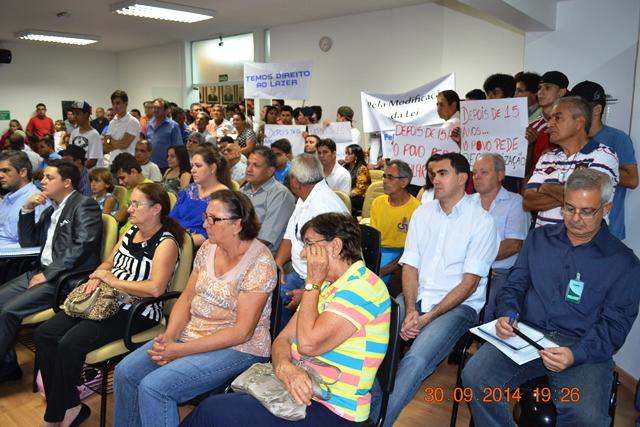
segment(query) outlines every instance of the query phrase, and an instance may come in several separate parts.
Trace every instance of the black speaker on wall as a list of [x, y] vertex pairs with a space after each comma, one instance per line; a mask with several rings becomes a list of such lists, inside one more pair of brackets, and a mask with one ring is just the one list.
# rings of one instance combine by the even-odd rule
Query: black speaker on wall
[[12, 57], [12, 53], [10, 50], [4, 49], [0, 49], [0, 63], [4, 64], [8, 64], [11, 63]]

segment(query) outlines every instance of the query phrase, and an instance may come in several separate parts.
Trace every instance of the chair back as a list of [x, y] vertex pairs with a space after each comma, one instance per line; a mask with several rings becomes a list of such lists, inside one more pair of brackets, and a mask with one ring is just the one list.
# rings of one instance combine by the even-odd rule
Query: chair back
[[352, 205], [351, 204], [351, 200], [349, 196], [345, 193], [341, 191], [334, 191], [334, 192], [342, 201], [346, 207], [349, 213], [350, 212], [351, 212]]
[[125, 203], [126, 196], [127, 190], [124, 186], [119, 185], [115, 185], [112, 193], [118, 202], [120, 207], [122, 207]]
[[394, 389], [394, 385], [400, 359], [401, 339], [399, 334], [401, 326], [400, 312], [398, 303], [391, 297], [391, 312], [390, 317], [389, 340], [387, 350], [384, 358], [378, 369], [376, 376], [383, 393], [381, 407], [378, 419], [375, 425], [379, 427], [384, 423], [386, 415], [389, 397]]
[[108, 214], [102, 214], [103, 234], [101, 252], [101, 260], [104, 261], [108, 258], [118, 240], [119, 235], [118, 232], [118, 224], [115, 218]]
[[238, 191], [240, 189], [240, 185], [237, 181], [233, 180], [231, 180], [231, 184], [232, 186], [231, 190], [236, 191]]
[[172, 210], [175, 205], [177, 201], [177, 198], [176, 194], [170, 191], [168, 192], [167, 193], [169, 198], [170, 206], [170, 210]]
[[367, 225], [360, 224], [361, 238], [361, 245], [363, 257], [363, 260], [367, 268], [379, 276], [381, 257], [381, 233], [376, 229]]
[[280, 320], [281, 317], [282, 303], [279, 293], [280, 285], [280, 270], [277, 268], [276, 285], [272, 293], [271, 302], [271, 310], [270, 325], [271, 337], [272, 343], [277, 336], [279, 332]]
[[371, 169], [373, 170], [369, 170], [369, 174], [371, 179], [372, 184], [374, 182], [382, 181], [382, 175], [385, 173], [383, 172], [385, 171], [381, 170]]
[[362, 218], [366, 218], [370, 217], [371, 205], [374, 199], [379, 196], [384, 194], [383, 182], [381, 180], [373, 182], [368, 188], [365, 194], [362, 211]]
[[[190, 233], [184, 231], [184, 241], [181, 248], [179, 261], [171, 282], [167, 291], [177, 291], [182, 292], [185, 288], [192, 270], [194, 255], [194, 245]], [[174, 301], [166, 301], [164, 305], [165, 314], [168, 315], [173, 307]]]

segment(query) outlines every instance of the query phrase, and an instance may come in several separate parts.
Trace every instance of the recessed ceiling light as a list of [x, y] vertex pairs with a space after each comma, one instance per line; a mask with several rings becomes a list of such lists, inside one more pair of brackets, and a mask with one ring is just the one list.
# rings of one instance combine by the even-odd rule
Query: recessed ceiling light
[[87, 45], [95, 43], [99, 41], [99, 37], [78, 34], [64, 33], [39, 30], [25, 30], [15, 33], [14, 36], [19, 39], [35, 41], [57, 43], [76, 45]]
[[214, 11], [206, 9], [153, 0], [131, 0], [113, 4], [110, 8], [113, 13], [130, 16], [164, 20], [181, 22], [186, 23], [192, 23], [214, 18]]

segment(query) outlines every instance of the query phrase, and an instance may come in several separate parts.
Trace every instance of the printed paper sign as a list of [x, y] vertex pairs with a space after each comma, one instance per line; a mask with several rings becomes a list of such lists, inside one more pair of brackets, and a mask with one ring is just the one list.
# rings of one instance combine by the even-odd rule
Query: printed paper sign
[[441, 125], [433, 126], [419, 126], [403, 124], [396, 124], [395, 131], [392, 138], [389, 132], [383, 133], [382, 145], [384, 158], [403, 160], [408, 163], [413, 172], [412, 184], [421, 186], [425, 184], [426, 176], [427, 172], [426, 167], [426, 161], [434, 154], [442, 154], [448, 152], [460, 152], [458, 145], [450, 137], [451, 129], [443, 129]]
[[304, 142], [303, 133], [306, 129], [306, 126], [302, 125], [267, 125], [265, 127], [265, 138], [263, 142], [265, 146], [270, 146], [275, 141], [279, 139], [286, 138], [291, 143], [292, 149], [292, 153], [294, 156], [304, 152]]
[[498, 153], [504, 157], [506, 165], [506, 175], [516, 177], [524, 177], [528, 145], [525, 134], [528, 123], [527, 98], [520, 97], [516, 98], [470, 101], [461, 101], [461, 153], [467, 157], [472, 168], [476, 158], [485, 153]]
[[363, 132], [371, 132], [393, 130], [397, 122], [418, 125], [430, 125], [442, 122], [436, 111], [436, 98], [438, 93], [444, 90], [455, 90], [455, 79], [454, 74], [449, 74], [408, 92], [397, 94], [378, 94], [361, 92], [361, 97], [363, 120]]
[[267, 99], [308, 99], [310, 94], [310, 84], [312, 73], [312, 64], [309, 60], [305, 62], [287, 63], [244, 63], [244, 98]]

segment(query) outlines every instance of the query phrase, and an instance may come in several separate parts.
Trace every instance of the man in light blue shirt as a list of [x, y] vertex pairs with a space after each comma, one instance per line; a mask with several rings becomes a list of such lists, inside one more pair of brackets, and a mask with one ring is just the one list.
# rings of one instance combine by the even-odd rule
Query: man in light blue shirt
[[[393, 392], [390, 396], [385, 426], [392, 426], [402, 410], [413, 398], [423, 381], [451, 351], [459, 338], [478, 322], [478, 313], [484, 304], [487, 276], [498, 252], [499, 241], [494, 221], [490, 214], [464, 192], [470, 169], [467, 159], [458, 152], [432, 156], [430, 163], [430, 174], [435, 190], [435, 200], [419, 207], [414, 213], [410, 222], [403, 255], [398, 262], [403, 265], [403, 295], [397, 298], [404, 316], [400, 336], [407, 341], [415, 339], [409, 351], [400, 362]], [[380, 396], [376, 387], [372, 404], [372, 414], [376, 414]]]
[[[0, 185], [4, 191], [8, 192], [0, 202], [0, 248], [19, 248], [18, 223], [19, 214], [21, 208], [32, 195], [40, 191], [31, 181], [32, 165], [27, 155], [23, 151], [9, 150], [0, 152]], [[36, 222], [41, 212], [49, 205], [47, 204], [36, 207]]]
[[167, 116], [167, 111], [169, 107], [168, 102], [161, 98], [158, 98], [153, 101], [153, 106], [154, 116], [149, 122], [147, 130], [147, 138], [151, 144], [152, 149], [151, 156], [151, 161], [156, 164], [160, 168], [162, 172], [168, 167], [167, 158], [167, 151], [170, 146], [183, 145], [183, 141], [180, 129], [178, 124]]
[[492, 265], [491, 285], [488, 299], [484, 314], [483, 323], [494, 319], [495, 297], [506, 281], [510, 269], [514, 264], [528, 231], [530, 220], [529, 215], [523, 208], [521, 195], [506, 190], [502, 185], [505, 175], [505, 160], [500, 154], [489, 153], [478, 157], [473, 166], [473, 182], [477, 193], [471, 197], [492, 215], [494, 220], [500, 240], [499, 250], [495, 261]]

